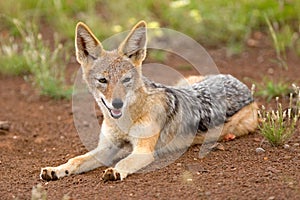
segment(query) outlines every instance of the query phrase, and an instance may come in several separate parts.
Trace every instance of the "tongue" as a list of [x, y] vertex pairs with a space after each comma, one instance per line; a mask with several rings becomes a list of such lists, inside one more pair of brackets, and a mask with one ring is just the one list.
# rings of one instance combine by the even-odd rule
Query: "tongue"
[[120, 117], [122, 113], [120, 110], [118, 110], [112, 109], [111, 112], [113, 117]]

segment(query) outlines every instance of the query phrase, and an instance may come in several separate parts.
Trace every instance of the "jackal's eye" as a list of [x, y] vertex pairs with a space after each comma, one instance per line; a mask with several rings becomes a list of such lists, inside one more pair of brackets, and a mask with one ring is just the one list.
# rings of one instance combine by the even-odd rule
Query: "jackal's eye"
[[102, 83], [107, 83], [107, 79], [103, 78], [101, 78], [97, 80], [99, 81], [97, 82]]
[[130, 81], [132, 79], [128, 77], [122, 80], [124, 81], [121, 82], [126, 83]]

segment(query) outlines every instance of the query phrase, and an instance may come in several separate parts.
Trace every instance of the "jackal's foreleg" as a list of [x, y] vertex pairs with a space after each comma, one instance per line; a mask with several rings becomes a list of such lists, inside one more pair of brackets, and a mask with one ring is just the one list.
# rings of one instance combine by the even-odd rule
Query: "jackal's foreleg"
[[47, 181], [56, 180], [60, 178], [74, 174], [78, 174], [89, 171], [104, 165], [105, 166], [111, 165], [114, 157], [117, 153], [119, 149], [111, 143], [104, 137], [101, 137], [99, 144], [97, 148], [85, 154], [69, 159], [67, 163], [60, 165], [56, 167], [46, 167], [41, 169], [40, 178]]
[[119, 161], [114, 168], [109, 168], [104, 171], [102, 178], [104, 181], [108, 181], [121, 180], [125, 178], [130, 174], [134, 173], [139, 170], [148, 165], [154, 161], [154, 151], [159, 135], [160, 134], [156, 134], [152, 136], [151, 137], [138, 139], [136, 144], [133, 148], [133, 149], [132, 153], [125, 158]]

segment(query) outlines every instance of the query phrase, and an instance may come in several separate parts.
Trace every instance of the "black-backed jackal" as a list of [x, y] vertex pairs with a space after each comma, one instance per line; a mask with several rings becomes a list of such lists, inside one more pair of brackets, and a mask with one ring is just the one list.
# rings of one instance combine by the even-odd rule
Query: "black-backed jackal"
[[[211, 75], [204, 77], [191, 77], [187, 80], [191, 83], [185, 85], [181, 83], [177, 86], [165, 86], [151, 81], [142, 76], [141, 65], [146, 56], [147, 34], [146, 23], [141, 20], [131, 31], [127, 37], [118, 48], [112, 51], [105, 51], [101, 44], [86, 25], [82, 23], [77, 23], [75, 40], [77, 61], [81, 64], [83, 78], [103, 113], [104, 117], [99, 138], [99, 143], [97, 148], [83, 155], [71, 159], [66, 163], [59, 166], [42, 168], [40, 177], [46, 181], [55, 180], [67, 176], [88, 171], [104, 165], [109, 166], [116, 162], [114, 166], [105, 170], [102, 177], [105, 181], [110, 180], [121, 180], [152, 163], [159, 152], [170, 153], [193, 143], [202, 143], [206, 136], [213, 140], [222, 139], [226, 133], [232, 133], [239, 137], [255, 130], [257, 126], [257, 106], [248, 88], [242, 83], [230, 75]], [[129, 145], [132, 150], [125, 158], [119, 157], [119, 151], [124, 147]], [[224, 125], [221, 135], [210, 135], [208, 130]]]

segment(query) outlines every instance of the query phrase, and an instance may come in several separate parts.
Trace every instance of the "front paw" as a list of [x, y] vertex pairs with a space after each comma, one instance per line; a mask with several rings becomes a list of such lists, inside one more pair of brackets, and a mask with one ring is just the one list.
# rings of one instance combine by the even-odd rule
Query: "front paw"
[[121, 176], [119, 172], [115, 171], [117, 170], [113, 168], [109, 168], [103, 171], [102, 179], [104, 182], [111, 181], [121, 180]]
[[51, 181], [58, 180], [59, 176], [58, 178], [58, 175], [53, 167], [45, 167], [47, 168], [42, 168], [41, 170], [40, 177], [41, 179], [47, 181]]

